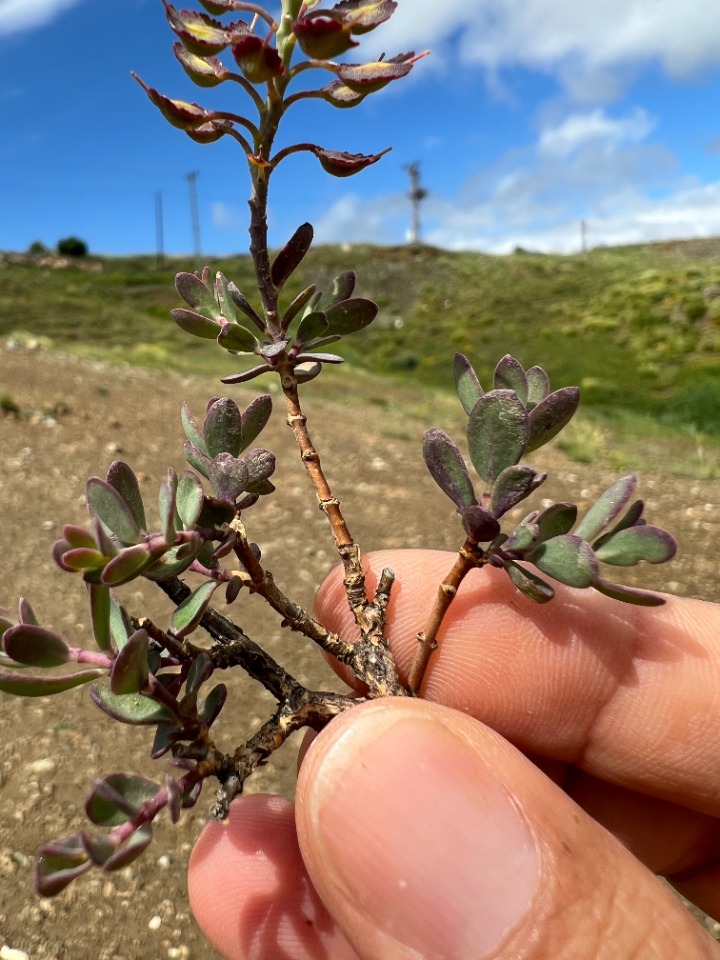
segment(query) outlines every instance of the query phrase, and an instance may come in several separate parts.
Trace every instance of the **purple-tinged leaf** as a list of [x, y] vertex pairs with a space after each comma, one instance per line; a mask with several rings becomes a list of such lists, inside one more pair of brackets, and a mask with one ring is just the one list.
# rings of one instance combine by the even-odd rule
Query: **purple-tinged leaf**
[[314, 311], [303, 317], [298, 327], [295, 339], [296, 343], [301, 345], [307, 342], [323, 336], [327, 331], [329, 326], [326, 314], [320, 311]]
[[246, 490], [249, 480], [249, 474], [247, 466], [243, 461], [233, 457], [227, 453], [220, 453], [211, 462], [209, 472], [209, 479], [218, 497], [232, 503]]
[[198, 716], [202, 724], [208, 727], [216, 720], [222, 709], [227, 699], [228, 689], [224, 683], [218, 683], [210, 692], [198, 709]]
[[342, 16], [344, 22], [349, 24], [353, 34], [359, 35], [369, 32], [392, 16], [398, 6], [396, 0], [341, 0], [331, 9], [334, 13]]
[[534, 522], [539, 532], [538, 540], [543, 541], [569, 533], [577, 519], [577, 507], [571, 503], [562, 502], [553, 504], [544, 511], [538, 514]]
[[471, 413], [478, 401], [484, 394], [476, 374], [469, 360], [462, 354], [458, 353], [454, 355], [453, 369], [456, 391], [467, 416]]
[[597, 539], [593, 541], [593, 547], [596, 551], [603, 544], [621, 530], [638, 525], [645, 525], [646, 521], [642, 517], [644, 510], [644, 501], [638, 500], [633, 503], [628, 509], [623, 517], [609, 530]]
[[276, 49], [269, 44], [268, 40], [249, 33], [232, 46], [232, 54], [243, 75], [250, 83], [257, 84], [267, 83], [285, 73], [285, 68]]
[[242, 325], [235, 323], [225, 323], [217, 336], [217, 341], [220, 346], [229, 351], [241, 354], [253, 354], [259, 352], [260, 344], [252, 332]]
[[114, 773], [103, 778], [94, 780], [91, 791], [85, 803], [85, 813], [90, 821], [98, 826], [114, 827], [136, 818], [144, 804], [153, 799], [161, 789], [157, 783], [140, 776], [123, 773]]
[[313, 229], [310, 223], [306, 222], [299, 227], [287, 243], [276, 256], [271, 266], [271, 280], [278, 291], [282, 289], [289, 278], [302, 261], [310, 248], [313, 238]]
[[504, 564], [504, 569], [512, 582], [523, 594], [536, 603], [545, 603], [553, 599], [555, 592], [551, 586], [532, 572], [510, 560]]
[[191, 413], [187, 403], [183, 402], [181, 409], [181, 419], [184, 432], [188, 441], [195, 446], [200, 453], [207, 456], [208, 452], [205, 443], [203, 435]]
[[233, 603], [237, 598], [242, 588], [243, 584], [242, 580], [238, 576], [233, 576], [227, 583], [225, 597], [225, 603], [229, 605]]
[[366, 94], [359, 93], [352, 89], [340, 80], [334, 80], [329, 84], [322, 88], [319, 92], [324, 100], [337, 108], [344, 109], [356, 106], [362, 102], [365, 98]]
[[98, 517], [92, 516], [91, 521], [92, 531], [99, 550], [107, 559], [116, 556], [120, 548], [118, 541], [107, 528], [103, 522]]
[[186, 441], [183, 446], [184, 455], [187, 462], [199, 472], [203, 476], [207, 478], [209, 476], [210, 464], [211, 462], [209, 457], [198, 449], [194, 443]]
[[664, 597], [639, 589], [613, 583], [598, 577], [593, 583], [594, 589], [610, 598], [635, 605], [653, 607], [663, 605], [666, 601]]
[[302, 52], [309, 58], [320, 61], [331, 60], [339, 56], [359, 44], [350, 37], [350, 29], [345, 27], [340, 19], [334, 13], [334, 9], [315, 11], [297, 19], [293, 25], [293, 31]]
[[255, 448], [243, 455], [242, 459], [246, 466], [248, 471], [248, 484], [247, 489], [251, 492], [259, 492], [256, 488], [270, 477], [274, 473], [276, 460], [274, 454], [262, 448]]
[[[209, 580], [198, 587], [176, 608], [171, 617], [170, 628], [177, 637], [183, 638], [192, 633], [199, 623], [208, 605], [213, 594], [219, 585], [219, 581]], [[202, 658], [198, 657], [195, 662]]]
[[335, 71], [339, 79], [352, 90], [363, 95], [375, 92], [394, 80], [399, 79], [407, 75], [417, 61], [426, 55], [428, 50], [417, 55], [413, 52], [399, 55], [390, 59], [362, 64], [342, 64], [335, 67]]
[[38, 894], [44, 897], [51, 897], [57, 895], [73, 881], [91, 869], [92, 863], [83, 847], [80, 834], [43, 845], [39, 848], [34, 873], [34, 884]]
[[238, 312], [237, 307], [230, 292], [228, 280], [221, 271], [217, 271], [215, 279], [215, 296], [218, 303], [221, 314], [229, 323], [238, 323]]
[[179, 327], [185, 332], [197, 337], [205, 339], [213, 340], [217, 338], [221, 330], [221, 325], [217, 320], [211, 319], [193, 311], [182, 308], [176, 308], [171, 311], [171, 315]]
[[189, 138], [198, 143], [205, 144], [215, 143], [229, 132], [232, 128], [232, 122], [227, 120], [219, 119], [214, 120], [184, 131]]
[[95, 642], [101, 651], [109, 651], [112, 646], [110, 625], [111, 609], [111, 603], [110, 590], [105, 586], [94, 584], [88, 584], [92, 629]]
[[140, 84], [153, 104], [157, 107], [168, 122], [172, 125], [186, 131], [191, 130], [214, 120], [215, 114], [195, 103], [172, 99], [165, 96], [155, 89], [147, 86], [136, 74], [132, 73], [133, 78]]
[[165, 788], [168, 798], [167, 807], [168, 813], [173, 824], [177, 823], [180, 817], [182, 806], [182, 788], [177, 781], [168, 774], [166, 774], [165, 781]]
[[492, 487], [490, 508], [493, 515], [498, 519], [520, 502], [526, 498], [543, 483], [547, 476], [547, 473], [541, 473], [528, 466], [514, 465], [508, 467], [499, 474]]
[[593, 541], [601, 532], [624, 508], [630, 499], [636, 487], [637, 479], [636, 475], [629, 475], [616, 481], [606, 490], [600, 496], [587, 512], [578, 525], [575, 531], [576, 535], [588, 541]]
[[481, 396], [469, 416], [467, 432], [468, 445], [472, 463], [481, 478], [492, 485], [500, 473], [508, 467], [517, 464], [525, 449], [529, 434], [528, 416], [522, 403], [513, 391], [493, 390]]
[[4, 607], [0, 607], [0, 647], [2, 637], [7, 629], [15, 625], [15, 620], [10, 615], [10, 611]]
[[379, 309], [377, 304], [372, 300], [361, 298], [354, 298], [337, 302], [327, 309], [326, 316], [328, 323], [328, 333], [337, 336], [345, 336], [359, 331], [371, 324], [376, 317]]
[[188, 569], [196, 558], [199, 552], [199, 548], [194, 548], [191, 552], [187, 552], [188, 544], [170, 549], [166, 554], [155, 561], [143, 571], [143, 576], [147, 579], [154, 581], [165, 580], [178, 575]]
[[249, 370], [236, 374], [221, 378], [221, 382], [225, 384], [234, 384], [247, 382], [263, 374], [271, 371], [272, 367], [267, 364], [261, 364], [249, 369]]
[[350, 299], [355, 288], [356, 282], [356, 276], [353, 270], [349, 270], [343, 272], [334, 278], [329, 298], [328, 307], [332, 307], [339, 303]]
[[70, 674], [53, 677], [33, 677], [0, 670], [0, 690], [17, 696], [32, 697], [54, 695], [87, 683], [104, 675], [107, 671], [97, 668]]
[[375, 155], [353, 154], [346, 152], [327, 150], [316, 145], [310, 150], [318, 159], [325, 172], [337, 177], [347, 177], [355, 174], [376, 163], [393, 148], [388, 148]]
[[97, 545], [91, 533], [81, 526], [70, 524], [63, 525], [63, 536], [69, 548], [78, 548], [97, 549]]
[[116, 587], [129, 582], [141, 575], [143, 571], [153, 560], [153, 554], [147, 544], [143, 543], [122, 549], [104, 568], [101, 579], [103, 586]]
[[502, 389], [513, 390], [524, 404], [527, 400], [528, 388], [528, 381], [523, 367], [516, 359], [509, 355], [505, 355], [498, 363], [495, 369], [493, 385], [495, 389]]
[[254, 399], [242, 413], [241, 418], [241, 444], [237, 453], [242, 452], [250, 446], [262, 431], [268, 422], [272, 411], [272, 400], [269, 394], [263, 394]]
[[565, 534], [542, 543], [533, 552], [530, 559], [541, 571], [554, 579], [571, 587], [584, 588], [591, 586], [598, 575], [597, 561], [591, 547], [586, 541], [575, 535]]
[[203, 57], [192, 53], [179, 42], [174, 42], [172, 49], [176, 57], [191, 80], [201, 87], [214, 87], [221, 83], [232, 74], [224, 67], [220, 60], [213, 56]]
[[539, 448], [548, 442], [564, 428], [576, 412], [579, 402], [580, 395], [577, 387], [564, 387], [550, 394], [529, 412], [530, 426], [530, 434], [527, 447], [527, 452], [531, 452]]
[[298, 383], [301, 384], [309, 382], [317, 377], [322, 371], [322, 364], [318, 363], [303, 363], [295, 367], [293, 371]]
[[103, 869], [108, 872], [124, 868], [136, 860], [144, 851], [152, 840], [152, 829], [151, 824], [147, 823], [138, 828], [116, 851], [103, 865]]
[[198, 56], [205, 56], [218, 54], [230, 44], [248, 32], [247, 26], [239, 22], [226, 27], [219, 21], [215, 20], [204, 14], [186, 10], [179, 11], [165, 1], [166, 16], [171, 27], [187, 50]]
[[[518, 526], [502, 545], [504, 551], [513, 553], [521, 556], [535, 546], [539, 538], [539, 530], [536, 524], [531, 519], [526, 517]], [[533, 519], [536, 514], [530, 514]]]
[[91, 515], [98, 518], [118, 539], [125, 546], [137, 543], [141, 536], [140, 528], [130, 508], [118, 491], [107, 482], [97, 477], [91, 477], [87, 482], [86, 488], [87, 504]]
[[201, 5], [211, 14], [216, 16], [225, 13], [239, 10], [239, 4], [234, 0], [200, 0]]
[[107, 684], [97, 683], [90, 688], [89, 693], [91, 698], [97, 707], [118, 721], [133, 725], [152, 725], [162, 722], [174, 722], [175, 718], [167, 708], [154, 700], [139, 693], [120, 695], [115, 695]]
[[477, 503], [473, 486], [465, 462], [459, 449], [449, 436], [439, 429], [431, 429], [425, 433], [423, 440], [423, 457], [430, 474], [438, 485], [455, 504], [458, 508], [471, 506]]
[[547, 374], [543, 368], [539, 366], [533, 366], [526, 371], [527, 389], [527, 395], [526, 404], [529, 411], [543, 400], [550, 393], [550, 382]]
[[129, 509], [138, 527], [142, 531], [147, 529], [147, 524], [141, 491], [138, 480], [133, 470], [124, 461], [112, 461], [106, 479], [109, 484], [116, 490]]
[[653, 564], [668, 562], [676, 553], [677, 545], [673, 537], [662, 529], [647, 525], [640, 525], [621, 530], [605, 541], [595, 552], [597, 559], [604, 563], [620, 566], [632, 566], [643, 560]]
[[461, 520], [468, 539], [474, 543], [482, 543], [494, 540], [500, 532], [500, 526], [496, 518], [480, 505], [475, 505], [460, 509]]
[[175, 283], [177, 291], [181, 298], [199, 313], [211, 319], [221, 321], [223, 318], [213, 290], [196, 274], [185, 272], [181, 272], [176, 275]]
[[177, 477], [171, 467], [168, 471], [167, 481], [162, 483], [159, 488], [158, 506], [159, 510], [159, 517], [162, 529], [161, 534], [166, 544], [173, 545], [176, 538], [176, 501]]
[[115, 851], [116, 845], [106, 837], [90, 835], [82, 831], [79, 835], [85, 852], [92, 862], [94, 866], [102, 867], [112, 855]]
[[183, 809], [187, 809], [191, 808], [195, 805], [201, 794], [203, 786], [203, 780], [194, 784], [185, 790], [183, 794], [181, 805]]
[[236, 403], [232, 399], [225, 397], [216, 399], [209, 407], [203, 429], [205, 445], [208, 455], [212, 459], [220, 453], [227, 453], [234, 457], [238, 456], [242, 448], [243, 431], [242, 414]]
[[260, 352], [263, 357], [270, 360], [278, 356], [283, 353], [289, 344], [289, 340], [284, 339], [279, 341], [263, 345]]
[[170, 723], [158, 723], [150, 755], [153, 760], [159, 759], [169, 751], [175, 744], [184, 738], [184, 730], [175, 722]]
[[[197, 693], [201, 686], [209, 679], [213, 672], [213, 666], [212, 661], [207, 653], [201, 652], [193, 661], [188, 672], [186, 683], [186, 691], [189, 693]], [[203, 602], [202, 609], [202, 613], [206, 608], [209, 597]], [[215, 586], [220, 585], [215, 581]]]
[[317, 363], [340, 364], [344, 362], [344, 358], [336, 354], [322, 353], [317, 353], [313, 352], [307, 353], [303, 352], [296, 357], [296, 359], [299, 364], [308, 363]]
[[106, 557], [96, 549], [76, 548], [63, 553], [61, 558], [63, 568], [72, 572], [79, 572], [93, 570], [103, 569], [107, 561]]
[[204, 501], [204, 494], [201, 481], [193, 471], [186, 470], [179, 479], [176, 497], [177, 511], [186, 530], [193, 529], [201, 513]]
[[149, 673], [148, 662], [149, 640], [147, 632], [143, 629], [136, 630], [118, 654], [113, 664], [110, 675], [110, 688], [113, 694], [119, 696], [141, 692], [147, 687]]
[[230, 281], [227, 287], [228, 293], [236, 307], [249, 319], [256, 325], [261, 332], [265, 332], [266, 326], [264, 322], [244, 295], [234, 283]]
[[39, 622], [29, 601], [25, 597], [20, 597], [18, 605], [18, 619], [21, 624], [39, 626]]
[[68, 645], [62, 637], [42, 627], [30, 624], [20, 624], [7, 629], [3, 635], [3, 648], [6, 654], [18, 663], [28, 666], [48, 668], [59, 666], [70, 661], [70, 651]]
[[282, 317], [281, 329], [283, 333], [286, 333], [291, 323], [316, 292], [317, 288], [315, 284], [311, 284], [300, 293], [291, 303], [285, 311]]

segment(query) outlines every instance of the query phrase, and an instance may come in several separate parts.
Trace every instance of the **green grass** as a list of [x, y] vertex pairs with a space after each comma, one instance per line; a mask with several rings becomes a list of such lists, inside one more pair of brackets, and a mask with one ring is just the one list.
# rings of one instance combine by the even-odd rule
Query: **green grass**
[[[642, 459], [643, 437], [655, 445], [676, 438], [696, 475], [716, 476], [720, 441], [720, 384], [716, 367], [720, 342], [720, 266], [717, 241], [602, 249], [576, 256], [548, 256], [524, 252], [505, 257], [443, 251], [426, 247], [318, 247], [311, 251], [299, 272], [303, 282], [327, 287], [336, 274], [352, 267], [358, 274], [357, 294], [374, 298], [382, 309], [377, 321], [360, 335], [350, 337], [337, 346], [353, 369], [381, 375], [395, 389], [452, 388], [450, 359], [456, 350], [469, 355], [485, 385], [490, 382], [494, 365], [503, 353], [511, 353], [527, 366], [538, 362], [548, 370], [554, 384], [575, 383], [582, 387], [584, 418], [564, 442], [569, 455], [577, 458]], [[182, 334], [168, 314], [180, 302], [172, 286], [175, 272], [194, 268], [189, 261], [176, 260], [160, 270], [152, 257], [90, 259], [59, 270], [4, 259], [0, 264], [0, 337], [12, 334], [46, 338], [55, 347], [88, 356], [189, 373], [232, 373], [247, 365], [246, 359], [225, 355], [210, 343]], [[251, 266], [247, 256], [212, 261], [254, 301]], [[291, 279], [285, 292], [288, 303], [301, 289], [300, 280]]]

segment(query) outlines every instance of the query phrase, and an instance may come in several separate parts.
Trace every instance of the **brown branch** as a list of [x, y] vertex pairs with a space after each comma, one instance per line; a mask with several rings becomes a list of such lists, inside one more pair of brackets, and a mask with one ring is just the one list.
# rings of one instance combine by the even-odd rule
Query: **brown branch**
[[418, 696], [431, 655], [438, 645], [437, 635], [442, 622], [465, 576], [474, 568], [484, 566], [488, 559], [486, 553], [476, 544], [466, 540], [460, 549], [454, 565], [439, 586], [434, 606], [426, 625], [417, 635], [418, 646], [408, 679], [408, 687], [412, 695]]

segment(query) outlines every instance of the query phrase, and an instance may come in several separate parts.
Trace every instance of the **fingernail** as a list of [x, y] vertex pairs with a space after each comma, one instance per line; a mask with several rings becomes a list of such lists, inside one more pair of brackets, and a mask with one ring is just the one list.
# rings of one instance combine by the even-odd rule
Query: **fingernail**
[[308, 796], [310, 814], [328, 878], [356, 915], [371, 918], [379, 934], [402, 949], [391, 954], [464, 960], [492, 953], [527, 913], [539, 885], [539, 856], [528, 823], [513, 798], [463, 736], [453, 732], [452, 727], [421, 715], [388, 716], [389, 711], [361, 711], [322, 763]]

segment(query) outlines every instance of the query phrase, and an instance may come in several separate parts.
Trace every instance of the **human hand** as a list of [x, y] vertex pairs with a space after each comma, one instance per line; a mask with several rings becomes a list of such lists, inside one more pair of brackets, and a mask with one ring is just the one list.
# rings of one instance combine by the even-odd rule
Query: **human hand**
[[[500, 572], [483, 569], [466, 579], [445, 621], [424, 683], [422, 700], [395, 698], [360, 705], [333, 721], [315, 740], [300, 769], [295, 806], [277, 797], [247, 796], [233, 802], [227, 824], [209, 823], [194, 849], [189, 872], [190, 900], [203, 931], [223, 955], [234, 960], [572, 960], [695, 959], [720, 957], [720, 949], [653, 873], [666, 875], [692, 900], [717, 917], [720, 913], [720, 752], [717, 741], [720, 688], [720, 606], [671, 597], [663, 608], [633, 608], [588, 591], [559, 589], [553, 603], [538, 607], [520, 595]], [[412, 660], [417, 626], [452, 558], [446, 553], [395, 550], [368, 557], [373, 572], [392, 565], [398, 577], [389, 609], [388, 634], [402, 673]], [[351, 636], [351, 618], [336, 571], [320, 589], [317, 615], [331, 629]]]

